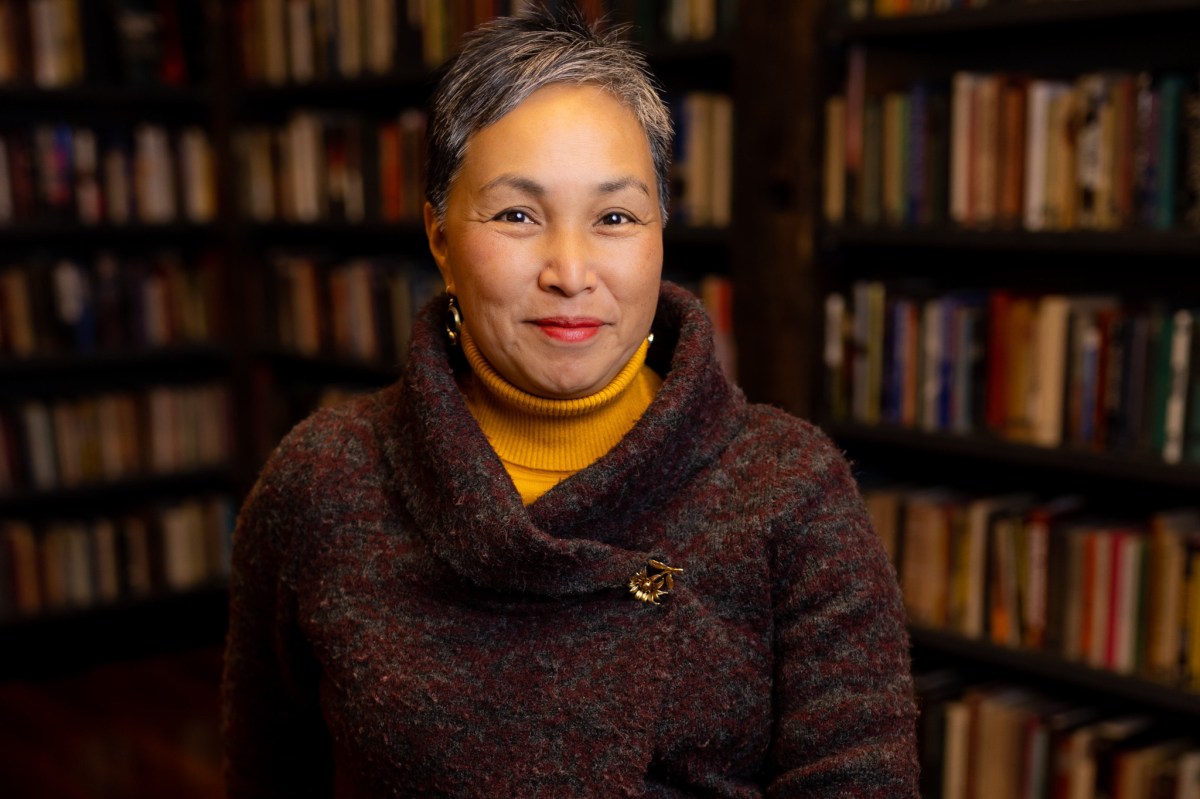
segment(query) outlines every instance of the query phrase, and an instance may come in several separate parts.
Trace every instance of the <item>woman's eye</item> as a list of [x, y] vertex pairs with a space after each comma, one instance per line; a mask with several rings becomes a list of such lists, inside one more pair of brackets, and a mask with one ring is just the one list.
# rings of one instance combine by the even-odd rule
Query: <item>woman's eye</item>
[[510, 223], [523, 224], [531, 222], [529, 214], [522, 210], [516, 209], [510, 209], [502, 212], [495, 217], [496, 220]]
[[627, 213], [613, 211], [607, 212], [600, 217], [600, 224], [605, 225], [621, 225], [634, 221]]

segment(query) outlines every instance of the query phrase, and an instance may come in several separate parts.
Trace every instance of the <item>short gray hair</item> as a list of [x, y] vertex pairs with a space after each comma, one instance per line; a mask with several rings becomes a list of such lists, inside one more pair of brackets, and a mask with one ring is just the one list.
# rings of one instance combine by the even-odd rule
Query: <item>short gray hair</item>
[[596, 85], [606, 90], [632, 111], [647, 135], [657, 180], [660, 208], [664, 225], [667, 217], [673, 132], [670, 114], [642, 55], [625, 38], [626, 26], [598, 31], [570, 1], [552, 11], [537, 6], [517, 16], [497, 18], [466, 34], [461, 51], [451, 60], [434, 93], [427, 135], [427, 197], [440, 223], [445, 217], [450, 185], [460, 171], [470, 137], [502, 118], [538, 89], [556, 83]]

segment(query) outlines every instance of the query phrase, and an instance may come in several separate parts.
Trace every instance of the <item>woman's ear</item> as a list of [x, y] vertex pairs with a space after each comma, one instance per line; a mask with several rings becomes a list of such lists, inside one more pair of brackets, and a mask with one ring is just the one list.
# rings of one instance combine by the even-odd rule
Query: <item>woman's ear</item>
[[425, 228], [430, 250], [449, 293], [454, 291], [452, 274], [449, 267], [447, 254], [448, 248], [444, 229], [437, 218], [436, 212], [430, 202], [425, 202], [423, 211]]

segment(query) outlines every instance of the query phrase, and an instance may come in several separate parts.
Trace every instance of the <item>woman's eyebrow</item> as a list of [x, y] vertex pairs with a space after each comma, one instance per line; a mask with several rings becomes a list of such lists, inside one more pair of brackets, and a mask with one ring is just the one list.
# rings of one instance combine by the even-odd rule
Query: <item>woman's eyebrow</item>
[[598, 187], [597, 194], [608, 194], [615, 193], [630, 187], [636, 188], [649, 197], [651, 192], [645, 182], [634, 176], [627, 176], [618, 179], [602, 182]]
[[510, 188], [522, 193], [528, 194], [537, 197], [545, 196], [546, 188], [532, 179], [509, 173], [498, 176], [487, 183], [480, 189], [484, 192], [489, 192], [498, 188]]

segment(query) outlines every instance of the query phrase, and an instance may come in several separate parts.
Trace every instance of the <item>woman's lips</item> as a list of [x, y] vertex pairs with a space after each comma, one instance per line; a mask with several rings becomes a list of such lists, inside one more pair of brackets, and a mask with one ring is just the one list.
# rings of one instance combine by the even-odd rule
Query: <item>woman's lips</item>
[[586, 341], [595, 336], [604, 323], [599, 319], [579, 317], [553, 317], [534, 320], [534, 324], [540, 328], [546, 335], [556, 340], [570, 343]]

